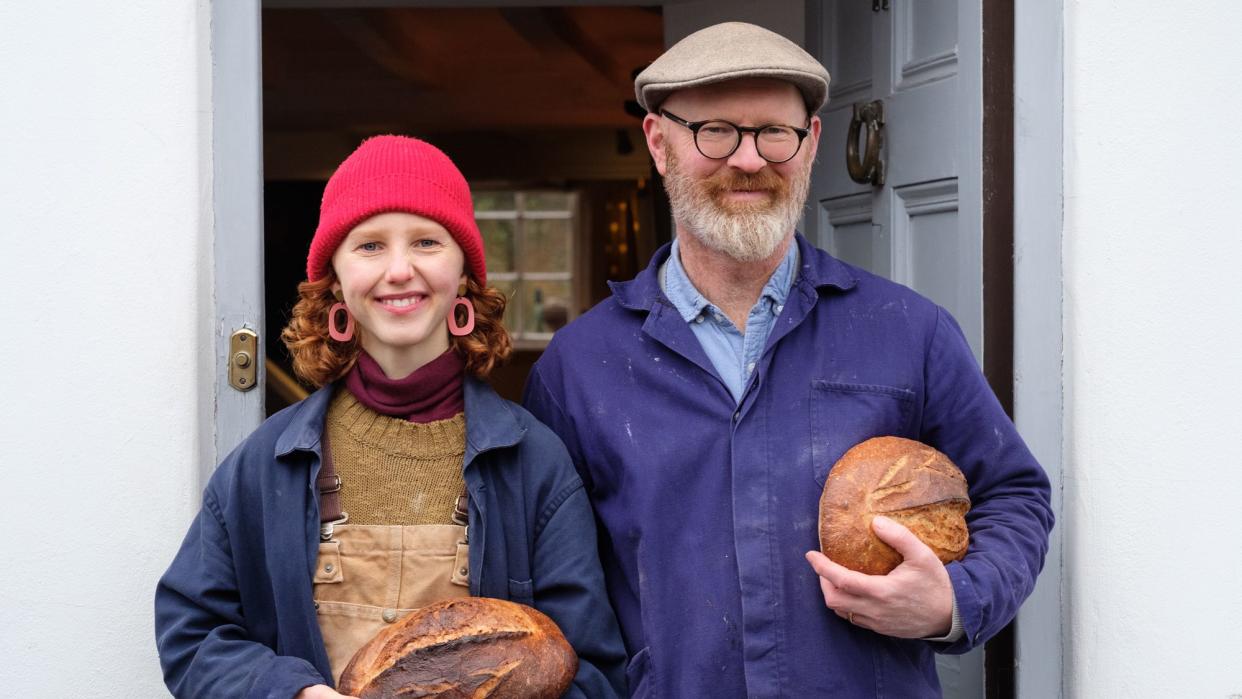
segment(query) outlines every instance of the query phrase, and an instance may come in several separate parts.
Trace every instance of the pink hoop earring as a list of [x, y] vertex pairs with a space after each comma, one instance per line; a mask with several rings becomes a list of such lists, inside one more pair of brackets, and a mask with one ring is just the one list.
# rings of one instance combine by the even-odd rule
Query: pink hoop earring
[[[330, 308], [329, 315], [329, 336], [334, 340], [341, 342], [348, 342], [353, 338], [355, 330], [355, 321], [343, 302], [338, 302]], [[338, 330], [338, 312], [344, 312], [345, 316], [345, 327], [344, 331]]]
[[[447, 318], [447, 322], [450, 333], [455, 336], [465, 336], [470, 334], [475, 329], [475, 310], [470, 300], [462, 296], [458, 296], [453, 303]], [[465, 306], [467, 315], [465, 325], [457, 325], [456, 311], [459, 306]]]

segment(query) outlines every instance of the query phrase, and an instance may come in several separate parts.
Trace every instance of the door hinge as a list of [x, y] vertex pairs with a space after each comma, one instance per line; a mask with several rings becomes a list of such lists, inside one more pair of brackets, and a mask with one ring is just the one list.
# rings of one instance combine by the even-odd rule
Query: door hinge
[[231, 334], [229, 343], [228, 366], [229, 384], [234, 388], [240, 391], [248, 391], [254, 388], [257, 382], [258, 336], [253, 330], [242, 328]]

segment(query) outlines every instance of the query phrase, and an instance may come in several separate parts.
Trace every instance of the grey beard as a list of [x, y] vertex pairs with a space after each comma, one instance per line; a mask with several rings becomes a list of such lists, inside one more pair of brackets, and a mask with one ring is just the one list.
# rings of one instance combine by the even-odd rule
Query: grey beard
[[665, 181], [673, 216], [679, 227], [709, 248], [740, 262], [754, 262], [769, 258], [796, 227], [809, 191], [809, 177], [807, 172], [798, 173], [791, 181], [789, 196], [776, 202], [774, 206], [765, 211], [729, 211], [720, 206], [694, 181], [670, 163]]

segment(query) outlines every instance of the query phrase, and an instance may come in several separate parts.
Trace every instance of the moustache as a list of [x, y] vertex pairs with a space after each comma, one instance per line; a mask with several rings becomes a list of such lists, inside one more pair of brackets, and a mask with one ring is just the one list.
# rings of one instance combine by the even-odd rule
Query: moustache
[[704, 182], [704, 187], [707, 193], [715, 200], [720, 201], [721, 196], [731, 191], [758, 191], [767, 193], [769, 197], [767, 205], [780, 201], [788, 194], [789, 184], [782, 178], [766, 168], [754, 173], [746, 173], [726, 170], [717, 173]]

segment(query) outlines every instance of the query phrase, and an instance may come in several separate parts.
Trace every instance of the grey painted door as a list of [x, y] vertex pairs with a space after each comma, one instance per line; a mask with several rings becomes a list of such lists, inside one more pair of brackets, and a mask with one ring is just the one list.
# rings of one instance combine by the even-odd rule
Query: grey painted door
[[[982, 171], [981, 6], [977, 0], [823, 0], [814, 26], [808, 26], [808, 34], [818, 31], [819, 57], [831, 72], [830, 101], [821, 114], [825, 126], [812, 188], [812, 206], [807, 223], [820, 245], [840, 258], [906, 284], [945, 307], [958, 319], [979, 360], [982, 356]], [[883, 101], [885, 116], [884, 139], [885, 182], [881, 187], [852, 181], [845, 166], [846, 141], [854, 102]]]
[[[824, 125], [805, 230], [833, 255], [916, 289], [949, 310], [960, 323], [978, 360], [982, 361], [982, 102], [981, 5], [978, 0], [825, 0], [808, 3], [808, 45], [831, 71], [830, 101], [821, 113]], [[846, 145], [854, 103], [881, 100], [884, 106], [884, 185], [861, 184], [850, 179], [846, 165]], [[971, 699], [983, 697], [983, 651], [977, 650], [962, 657], [938, 657], [938, 669], [946, 698]]]

